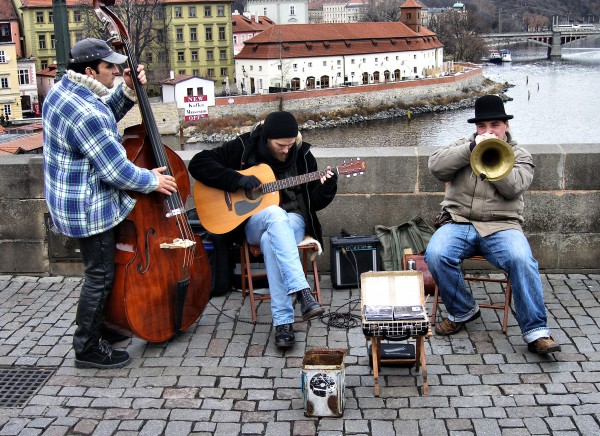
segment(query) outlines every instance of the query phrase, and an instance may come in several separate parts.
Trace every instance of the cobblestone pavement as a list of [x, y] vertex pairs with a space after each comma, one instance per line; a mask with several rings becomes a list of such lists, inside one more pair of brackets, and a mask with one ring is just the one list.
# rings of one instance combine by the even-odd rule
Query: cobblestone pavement
[[[500, 312], [483, 309], [481, 319], [467, 325], [467, 330], [449, 338], [432, 336], [425, 341], [430, 395], [422, 396], [422, 381], [412, 368], [382, 366], [381, 397], [374, 397], [374, 380], [367, 352], [367, 342], [360, 327], [328, 326], [320, 320], [295, 323], [297, 345], [284, 352], [275, 347], [268, 302], [259, 303], [259, 324], [250, 323], [249, 301], [243, 302], [239, 291], [213, 299], [195, 326], [167, 343], [150, 344], [136, 338], [123, 343], [132, 356], [132, 363], [123, 369], [107, 370], [75, 369], [71, 341], [81, 278], [0, 276], [0, 370], [51, 368], [54, 372], [22, 407], [0, 407], [0, 435], [52, 435], [75, 434], [114, 435], [290, 435], [505, 435], [600, 435], [600, 275], [547, 274], [542, 276], [550, 325], [554, 338], [562, 344], [562, 352], [547, 358], [528, 353], [512, 313], [507, 336], [501, 332]], [[306, 350], [315, 347], [348, 348], [345, 360], [345, 405], [343, 417], [305, 417], [301, 386], [302, 360]], [[359, 314], [359, 290], [331, 290], [329, 277], [322, 277], [324, 305], [335, 312]], [[503, 297], [492, 285], [481, 292], [497, 300]], [[0, 385], [0, 397], [7, 394]]]

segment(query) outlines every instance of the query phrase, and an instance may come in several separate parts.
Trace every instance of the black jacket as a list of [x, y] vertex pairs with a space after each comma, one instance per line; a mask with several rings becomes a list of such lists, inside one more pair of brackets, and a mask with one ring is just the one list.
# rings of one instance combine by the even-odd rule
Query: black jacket
[[[191, 175], [196, 179], [208, 186], [230, 192], [238, 191], [238, 183], [242, 176], [238, 171], [246, 169], [262, 162], [251, 162], [253, 156], [257, 155], [256, 150], [262, 134], [262, 125], [257, 125], [252, 132], [243, 134], [215, 149], [201, 151], [192, 158], [188, 168]], [[304, 204], [308, 210], [302, 211], [309, 222], [306, 223], [306, 232], [322, 243], [322, 230], [316, 212], [328, 206], [335, 196], [337, 189], [337, 183], [328, 183], [322, 184], [318, 178], [317, 180], [301, 185]], [[317, 162], [311, 152], [309, 143], [298, 141], [297, 147], [299, 147], [296, 160], [297, 174], [301, 175], [317, 171]]]

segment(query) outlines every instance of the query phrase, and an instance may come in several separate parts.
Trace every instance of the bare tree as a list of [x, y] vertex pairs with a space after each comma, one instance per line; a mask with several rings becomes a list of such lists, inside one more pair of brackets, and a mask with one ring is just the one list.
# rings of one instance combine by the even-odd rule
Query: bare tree
[[442, 13], [437, 14], [430, 20], [430, 29], [435, 32], [444, 46], [444, 50], [445, 54], [452, 56], [454, 61], [479, 62], [486, 49], [485, 41], [479, 35], [485, 30], [486, 26], [476, 14], [451, 11]]
[[402, 0], [383, 0], [385, 1], [371, 2], [365, 14], [362, 19], [363, 22], [393, 22], [400, 21], [401, 15], [401, 11], [400, 6], [406, 1]]
[[[128, 34], [131, 53], [140, 63], [153, 65], [152, 71], [147, 71], [149, 81], [163, 79], [168, 71], [168, 56], [165, 56], [168, 51], [169, 44], [168, 37], [168, 29], [172, 18], [166, 14], [164, 0], [120, 0], [117, 5], [110, 8], [123, 24]], [[110, 36], [88, 3], [81, 3], [75, 7], [80, 11], [84, 27], [84, 36], [101, 38], [106, 39]]]

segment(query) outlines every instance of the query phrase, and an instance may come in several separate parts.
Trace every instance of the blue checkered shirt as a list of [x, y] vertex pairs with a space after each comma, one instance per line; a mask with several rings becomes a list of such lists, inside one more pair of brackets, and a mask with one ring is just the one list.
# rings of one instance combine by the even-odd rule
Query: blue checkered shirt
[[53, 86], [45, 99], [42, 110], [45, 196], [52, 219], [59, 231], [68, 236], [79, 238], [95, 235], [113, 228], [127, 217], [135, 205], [135, 201], [123, 190], [131, 190], [146, 193], [154, 191], [158, 185], [158, 179], [150, 170], [137, 167], [127, 157], [118, 132], [117, 122], [131, 109], [134, 103], [125, 96], [120, 86], [104, 100], [85, 86], [71, 81], [66, 75]]

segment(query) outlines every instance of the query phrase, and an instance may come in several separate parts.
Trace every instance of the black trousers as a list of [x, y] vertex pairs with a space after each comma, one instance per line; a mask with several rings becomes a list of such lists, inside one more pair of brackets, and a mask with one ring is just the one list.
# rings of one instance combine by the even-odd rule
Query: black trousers
[[114, 229], [90, 237], [78, 239], [84, 264], [84, 271], [85, 275], [77, 309], [76, 318], [77, 327], [73, 339], [73, 347], [76, 354], [87, 352], [92, 346], [97, 345], [101, 336], [100, 331], [104, 318], [106, 303], [113, 286], [115, 270], [114, 262], [115, 254], [115, 242]]

